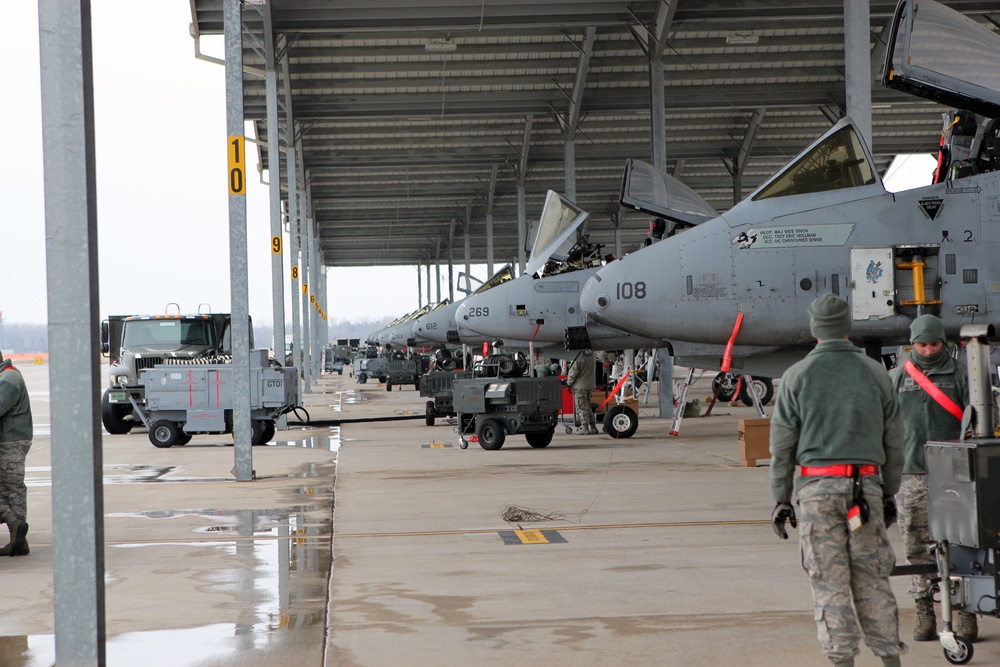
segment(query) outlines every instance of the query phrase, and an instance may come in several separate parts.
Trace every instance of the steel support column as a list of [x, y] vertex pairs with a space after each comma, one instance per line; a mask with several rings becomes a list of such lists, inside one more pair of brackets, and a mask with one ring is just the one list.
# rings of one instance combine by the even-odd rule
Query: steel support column
[[871, 100], [872, 74], [869, 0], [845, 0], [844, 7], [845, 35], [845, 75], [847, 115], [854, 121], [859, 133], [870, 149], [874, 152], [872, 141]]
[[106, 658], [103, 474], [99, 403], [100, 389], [97, 218], [90, 2], [64, 0], [38, 0], [39, 19], [48, 317], [51, 436], [54, 607], [56, 660], [60, 666], [105, 666]]
[[227, 148], [230, 154], [229, 234], [230, 246], [231, 313], [233, 383], [233, 420], [235, 473], [237, 481], [251, 481], [254, 477], [252, 465], [249, 357], [249, 326], [245, 151], [244, 134], [242, 31], [241, 0], [224, 0], [224, 21], [226, 65]]
[[487, 266], [487, 276], [490, 277], [494, 274], [494, 250], [493, 227], [493, 211], [498, 168], [495, 164], [492, 166], [487, 201], [486, 224], [486, 244]]
[[302, 372], [301, 329], [300, 303], [298, 298], [300, 279], [299, 211], [297, 149], [296, 134], [292, 106], [289, 61], [286, 41], [285, 52], [282, 58], [282, 68], [284, 72], [284, 81], [283, 92], [285, 107], [285, 138], [287, 162], [286, 168], [290, 254], [290, 296], [292, 315], [292, 346], [293, 366]]
[[[283, 278], [283, 240], [281, 219], [280, 162], [281, 162], [277, 92], [277, 77], [274, 39], [271, 18], [271, 4], [273, 0], [267, 0], [263, 8], [266, 73], [266, 101], [268, 144], [268, 168], [271, 244], [272, 310], [273, 331], [272, 338], [272, 348], [278, 361], [283, 364], [285, 329]], [[286, 420], [283, 415], [280, 420], [285, 429]]]

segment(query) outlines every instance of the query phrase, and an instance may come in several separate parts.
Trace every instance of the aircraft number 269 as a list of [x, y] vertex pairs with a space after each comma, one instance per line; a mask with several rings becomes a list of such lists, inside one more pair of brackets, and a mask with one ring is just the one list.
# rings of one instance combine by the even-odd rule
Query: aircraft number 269
[[474, 307], [469, 309], [469, 315], [473, 317], [489, 317], [489, 307]]

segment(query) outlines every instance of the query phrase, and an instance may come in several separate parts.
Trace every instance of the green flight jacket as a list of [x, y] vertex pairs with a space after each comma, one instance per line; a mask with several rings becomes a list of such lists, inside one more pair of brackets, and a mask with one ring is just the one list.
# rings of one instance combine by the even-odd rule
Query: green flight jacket
[[[924, 444], [929, 441], [953, 440], [961, 437], [961, 421], [952, 415], [915, 382], [901, 363], [889, 373], [898, 396], [905, 432], [903, 473], [908, 474], [926, 474]], [[928, 365], [926, 359], [921, 359], [914, 349], [909, 358], [939, 389], [963, 410], [968, 403], [968, 383], [965, 368], [949, 356], [927, 367], [921, 367], [921, 363]]]
[[10, 359], [4, 359], [0, 364], [0, 443], [21, 440], [31, 440], [33, 435], [33, 425], [27, 388], [19, 371], [14, 369]]
[[[880, 466], [884, 495], [893, 495], [898, 491], [903, 463], [903, 425], [898, 403], [888, 374], [881, 364], [865, 356], [861, 350], [843, 338], [820, 342], [805, 358], [788, 369], [782, 377], [770, 428], [770, 475], [773, 499], [778, 503], [790, 502], [796, 465], [821, 466], [840, 464], [874, 464]], [[796, 486], [800, 488], [810, 479], [800, 477]]]

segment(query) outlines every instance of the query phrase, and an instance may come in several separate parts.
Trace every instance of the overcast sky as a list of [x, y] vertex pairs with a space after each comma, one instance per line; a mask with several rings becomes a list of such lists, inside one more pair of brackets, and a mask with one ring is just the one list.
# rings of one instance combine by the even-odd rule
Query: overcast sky
[[[194, 59], [189, 3], [176, 0], [152, 3], [129, 0], [92, 0], [100, 306], [100, 314], [160, 313], [170, 301], [189, 313], [205, 302], [216, 312], [229, 311], [228, 198], [226, 182], [224, 67]], [[4, 252], [0, 264], [0, 310], [7, 322], [46, 322], [42, 153], [38, 55], [37, 3], [30, 0], [4, 3], [5, 34], [0, 43], [0, 61], [5, 62], [4, 101], [0, 108], [5, 154], [0, 161], [0, 217]], [[415, 267], [374, 267], [362, 269], [329, 269], [329, 316], [333, 319], [397, 316], [418, 308]], [[250, 314], [259, 324], [272, 321], [268, 189], [257, 177], [256, 154], [249, 143], [248, 227]], [[907, 188], [928, 179], [934, 161], [927, 155], [900, 161]], [[221, 56], [221, 39], [203, 44], [204, 52]]]

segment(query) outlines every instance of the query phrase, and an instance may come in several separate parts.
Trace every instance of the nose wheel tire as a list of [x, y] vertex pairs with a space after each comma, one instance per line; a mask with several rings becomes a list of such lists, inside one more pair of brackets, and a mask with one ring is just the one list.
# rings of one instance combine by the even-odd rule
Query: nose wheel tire
[[[768, 404], [774, 396], [773, 381], [769, 378], [763, 377], [751, 376], [753, 379], [753, 383], [759, 397], [762, 405]], [[739, 397], [746, 406], [753, 406], [753, 401], [748, 387], [748, 383], [745, 376], [744, 381], [741, 385]]]
[[617, 405], [610, 408], [605, 415], [603, 422], [603, 426], [606, 433], [611, 437], [617, 439], [633, 437], [638, 427], [638, 416], [632, 409], [625, 405]]
[[425, 424], [428, 426], [434, 426], [436, 414], [435, 403], [434, 401], [427, 401], [425, 409]]
[[718, 400], [724, 402], [729, 402], [733, 400], [736, 395], [738, 376], [732, 373], [720, 373], [714, 377], [712, 386], [713, 394], [718, 390]]

